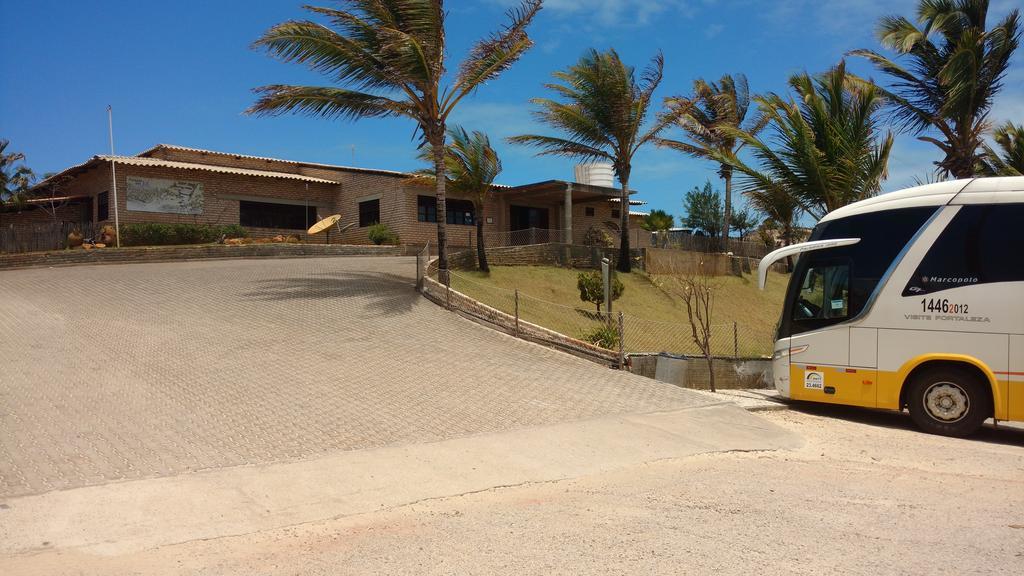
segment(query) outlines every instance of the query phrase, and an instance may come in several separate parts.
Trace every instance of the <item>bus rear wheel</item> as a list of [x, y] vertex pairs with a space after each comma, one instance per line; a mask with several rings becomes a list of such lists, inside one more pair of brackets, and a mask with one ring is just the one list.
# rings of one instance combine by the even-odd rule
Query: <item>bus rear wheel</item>
[[909, 395], [909, 411], [912, 418], [919, 427], [929, 433], [957, 437], [967, 436], [977, 431], [986, 419], [992, 415], [991, 399], [985, 386], [976, 375], [965, 369], [951, 366], [944, 366], [926, 369], [912, 379]]

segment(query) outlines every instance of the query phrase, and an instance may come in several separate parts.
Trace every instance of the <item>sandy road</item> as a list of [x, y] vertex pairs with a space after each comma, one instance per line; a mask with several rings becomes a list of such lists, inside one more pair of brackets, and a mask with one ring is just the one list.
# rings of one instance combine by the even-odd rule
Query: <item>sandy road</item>
[[791, 451], [712, 454], [657, 462], [573, 480], [517, 486], [421, 502], [394, 509], [268, 531], [174, 545], [121, 556], [94, 556], [67, 550], [7, 560], [8, 574], [27, 570], [74, 574], [701, 574], [1024, 574], [1024, 429], [987, 430], [971, 440], [932, 437], [913, 430], [907, 417], [827, 407], [811, 407], [764, 417], [805, 437], [805, 447]]

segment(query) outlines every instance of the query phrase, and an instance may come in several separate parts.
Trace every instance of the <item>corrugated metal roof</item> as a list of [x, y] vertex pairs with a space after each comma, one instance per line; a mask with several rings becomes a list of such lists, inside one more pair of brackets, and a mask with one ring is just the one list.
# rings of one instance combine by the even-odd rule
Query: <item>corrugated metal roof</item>
[[649, 214], [648, 212], [634, 211], [631, 210], [629, 213], [630, 216], [639, 216], [643, 217], [644, 216], [648, 216]]
[[120, 156], [97, 156], [100, 160], [108, 161], [112, 159], [118, 164], [200, 170], [227, 174], [288, 179], [314, 183], [337, 184], [335, 181], [290, 173], [228, 167], [224, 166], [182, 162], [135, 156], [130, 157]]
[[414, 175], [410, 173], [388, 170], [352, 167], [340, 165], [291, 160], [276, 158], [218, 151], [168, 144], [158, 144], [153, 147], [138, 154], [137, 157], [145, 157], [162, 148], [173, 150], [229, 157], [250, 159], [284, 163], [295, 165], [353, 172], [369, 173], [402, 177], [408, 177]]
[[[162, 148], [173, 150], [229, 157], [278, 162], [301, 166], [328, 169], [351, 172], [375, 174], [406, 178], [419, 175], [414, 173], [372, 168], [363, 168], [340, 165], [283, 159], [270, 157], [224, 152], [170, 144], [156, 144], [151, 148], [139, 153], [136, 157], [145, 157]], [[512, 186], [495, 183], [491, 187], [498, 188], [509, 188]]]
[[[632, 206], [637, 206], [647, 204], [647, 202], [642, 200], [636, 200], [631, 198], [628, 203]], [[622, 198], [614, 197], [616, 198], [609, 198], [608, 201], [611, 202], [620, 203]]]
[[131, 156], [106, 156], [96, 156], [85, 162], [71, 167], [36, 184], [32, 189], [44, 188], [49, 181], [65, 176], [69, 176], [80, 171], [101, 163], [113, 161], [121, 165], [172, 168], [190, 170], [197, 170], [236, 175], [287, 179], [313, 183], [337, 185], [336, 181], [289, 173], [227, 167], [223, 166], [180, 162], [145, 157]]

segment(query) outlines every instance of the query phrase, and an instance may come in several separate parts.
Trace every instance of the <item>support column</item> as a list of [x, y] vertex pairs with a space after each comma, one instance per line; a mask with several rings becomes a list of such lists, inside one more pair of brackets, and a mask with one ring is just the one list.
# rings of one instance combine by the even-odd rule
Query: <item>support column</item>
[[564, 243], [568, 244], [572, 244], [573, 239], [572, 230], [572, 183], [567, 183], [565, 192], [563, 212], [563, 229]]

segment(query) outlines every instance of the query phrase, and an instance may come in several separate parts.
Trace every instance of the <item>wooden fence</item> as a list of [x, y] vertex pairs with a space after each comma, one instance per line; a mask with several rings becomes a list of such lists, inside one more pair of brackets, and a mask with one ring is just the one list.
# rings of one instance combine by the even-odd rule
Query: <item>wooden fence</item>
[[56, 221], [39, 223], [0, 226], [0, 253], [18, 253], [39, 251], [60, 250], [67, 247], [67, 239], [70, 232], [77, 230], [86, 238], [97, 237], [103, 225], [92, 223], [80, 223]]

